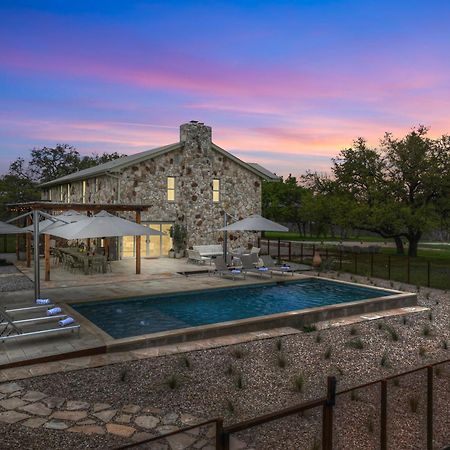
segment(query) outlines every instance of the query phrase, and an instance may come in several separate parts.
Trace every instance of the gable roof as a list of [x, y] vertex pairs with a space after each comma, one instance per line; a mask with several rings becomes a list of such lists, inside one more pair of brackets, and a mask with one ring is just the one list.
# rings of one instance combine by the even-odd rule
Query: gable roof
[[[135, 154], [123, 157], [79, 171], [73, 173], [41, 184], [40, 187], [49, 187], [62, 184], [86, 179], [111, 172], [117, 172], [127, 167], [169, 152], [175, 150], [183, 148], [183, 142], [171, 144], [165, 146], [159, 147]], [[246, 163], [212, 142], [212, 148], [258, 176], [266, 180], [271, 181], [279, 180], [279, 177], [258, 164], [252, 163]]]

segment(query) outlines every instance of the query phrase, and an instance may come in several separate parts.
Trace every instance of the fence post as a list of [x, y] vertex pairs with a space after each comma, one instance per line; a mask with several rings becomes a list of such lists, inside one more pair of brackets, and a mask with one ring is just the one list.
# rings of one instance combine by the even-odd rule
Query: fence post
[[430, 287], [431, 285], [431, 265], [430, 261], [427, 261], [427, 286]]
[[427, 450], [433, 450], [433, 366], [427, 366]]
[[289, 241], [288, 248], [288, 258], [290, 262], [292, 258], [292, 243], [293, 242]]
[[407, 260], [407, 282], [409, 285], [410, 281], [410, 258], [408, 255]]
[[281, 258], [280, 243], [280, 238], [278, 238], [278, 242], [277, 243], [278, 247], [277, 254], [279, 261]]
[[380, 450], [387, 450], [387, 380], [381, 380], [381, 399], [380, 422]]
[[327, 397], [324, 403], [323, 410], [323, 416], [322, 439], [322, 446], [323, 450], [333, 450], [333, 407], [335, 406], [336, 388], [336, 378], [333, 376], [329, 376], [327, 380]]
[[370, 255], [370, 276], [373, 277], [374, 261], [374, 255], [372, 252]]
[[388, 280], [392, 279], [391, 278], [391, 255], [388, 255]]
[[267, 239], [267, 247], [268, 255], [270, 255], [270, 239]]

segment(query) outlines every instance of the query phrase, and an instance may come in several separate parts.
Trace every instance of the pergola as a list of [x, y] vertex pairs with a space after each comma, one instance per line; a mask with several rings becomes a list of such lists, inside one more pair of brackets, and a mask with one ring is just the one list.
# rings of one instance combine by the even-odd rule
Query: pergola
[[[119, 204], [87, 203], [64, 203], [44, 201], [33, 201], [35, 202], [16, 203], [7, 205], [9, 210], [20, 214], [18, 218], [22, 217], [24, 213], [28, 212], [33, 213], [26, 217], [27, 225], [31, 224], [31, 217], [39, 217], [35, 212], [43, 211], [47, 212], [72, 210], [96, 213], [105, 210], [109, 212], [130, 211], [135, 213], [135, 222], [141, 224], [141, 212], [147, 210], [152, 205], [138, 204]], [[44, 233], [44, 249], [45, 271], [45, 281], [50, 281], [50, 235]], [[141, 274], [141, 240], [140, 236], [135, 236], [136, 248], [136, 274]], [[26, 243], [26, 263], [27, 267], [31, 267], [31, 234], [27, 232], [24, 236]], [[18, 234], [16, 242], [16, 249], [17, 257], [19, 257], [19, 240], [22, 235]]]

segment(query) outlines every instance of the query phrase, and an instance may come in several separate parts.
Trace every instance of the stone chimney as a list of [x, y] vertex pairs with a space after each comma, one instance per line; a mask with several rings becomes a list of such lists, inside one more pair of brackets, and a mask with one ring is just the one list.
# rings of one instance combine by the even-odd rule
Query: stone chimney
[[181, 125], [180, 128], [180, 142], [184, 143], [185, 150], [200, 154], [207, 155], [209, 150], [211, 146], [212, 138], [212, 131], [211, 127], [205, 125], [204, 123], [196, 121], [191, 121]]

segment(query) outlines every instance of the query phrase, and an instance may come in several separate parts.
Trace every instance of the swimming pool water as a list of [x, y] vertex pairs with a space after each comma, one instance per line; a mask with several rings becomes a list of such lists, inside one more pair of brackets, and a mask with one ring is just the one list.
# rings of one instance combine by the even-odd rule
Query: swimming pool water
[[301, 281], [245, 287], [236, 287], [224, 289], [218, 289], [123, 300], [76, 304], [70, 305], [77, 311], [114, 338], [120, 338], [196, 326], [261, 316], [303, 309], [391, 295], [388, 291], [344, 284], [330, 281], [314, 279], [307, 279]]

